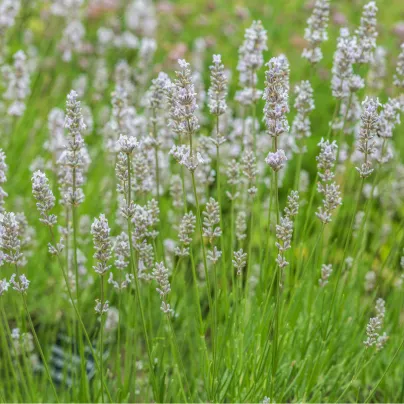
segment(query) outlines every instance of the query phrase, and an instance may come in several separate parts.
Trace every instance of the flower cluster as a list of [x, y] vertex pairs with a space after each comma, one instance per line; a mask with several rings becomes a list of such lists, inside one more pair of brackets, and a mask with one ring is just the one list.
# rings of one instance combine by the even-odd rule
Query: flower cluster
[[20, 10], [21, 5], [20, 0], [4, 0], [0, 2], [0, 34], [4, 39], [5, 32], [14, 25], [16, 16], [17, 16]]
[[6, 156], [3, 150], [1, 148], [0, 150], [0, 214], [4, 212], [4, 205], [5, 201], [3, 200], [7, 197], [7, 193], [4, 190], [2, 186], [6, 181], [6, 176], [8, 168], [7, 164], [6, 163]]
[[267, 48], [267, 32], [263, 27], [261, 21], [253, 21], [252, 25], [245, 32], [244, 41], [239, 50], [239, 59], [237, 67], [239, 74], [239, 84], [241, 88], [236, 94], [236, 100], [243, 105], [250, 105], [256, 102], [261, 96], [261, 91], [257, 90], [257, 76], [256, 72], [263, 66], [263, 53]]
[[328, 36], [327, 29], [329, 20], [330, 8], [329, 0], [316, 0], [312, 14], [307, 21], [307, 28], [306, 26], [304, 37], [309, 46], [303, 50], [302, 57], [308, 59], [313, 64], [318, 63], [323, 57], [323, 55], [320, 47], [321, 43], [328, 40]]
[[358, 38], [358, 48], [357, 63], [369, 63], [373, 58], [373, 53], [376, 47], [376, 40], [378, 35], [377, 28], [377, 23], [376, 16], [378, 9], [376, 5], [375, 1], [371, 1], [363, 7], [363, 12], [361, 17], [360, 24], [359, 28], [355, 32]]
[[398, 58], [396, 68], [396, 72], [393, 77], [394, 79], [394, 85], [399, 88], [402, 89], [404, 88], [404, 43], [402, 43], [400, 49], [401, 47], [401, 50], [398, 56]]
[[94, 308], [96, 312], [97, 313], [101, 315], [102, 315], [108, 312], [109, 308], [109, 301], [107, 300], [102, 304], [100, 300], [101, 299], [96, 299], [96, 305]]
[[210, 110], [210, 113], [217, 116], [223, 115], [226, 111], [227, 107], [226, 102], [227, 90], [227, 79], [221, 59], [221, 55], [213, 55], [213, 63], [210, 67], [210, 76], [211, 86], [208, 91], [209, 103], [208, 105]]
[[24, 274], [18, 276], [18, 280], [16, 279], [18, 275], [14, 274], [13, 273], [10, 279], [10, 283], [13, 289], [20, 293], [25, 293], [28, 289], [30, 282], [26, 277]]
[[206, 209], [203, 213], [203, 235], [208, 238], [211, 249], [208, 253], [208, 258], [215, 264], [219, 260], [221, 256], [221, 252], [214, 245], [215, 239], [219, 238], [222, 234], [222, 231], [219, 225], [220, 221], [220, 207], [217, 201], [212, 198], [210, 198], [206, 205]]
[[1, 280], [0, 278], [0, 298], [8, 289], [10, 284], [9, 283], [6, 279]]
[[300, 144], [303, 139], [311, 136], [311, 128], [310, 121], [308, 116], [310, 112], [314, 110], [313, 91], [312, 87], [309, 81], [302, 81], [297, 85], [295, 87], [295, 92], [296, 96], [294, 106], [297, 111], [297, 113], [293, 121], [291, 129], [291, 133], [294, 137], [298, 143], [299, 148], [298, 149], [300, 153], [305, 152], [305, 148]]
[[387, 63], [386, 58], [387, 52], [385, 48], [381, 46], [377, 46], [374, 52], [373, 58], [370, 63], [370, 67], [369, 72], [367, 78], [367, 84], [371, 89], [379, 91], [383, 89], [384, 85], [384, 81], [387, 75]]
[[182, 245], [181, 247], [175, 247], [175, 253], [177, 256], [184, 257], [189, 255], [189, 247], [192, 241], [192, 235], [195, 231], [196, 219], [195, 215], [190, 211], [184, 215], [181, 221], [179, 232], [179, 239]]
[[316, 215], [323, 224], [331, 222], [331, 217], [332, 211], [342, 204], [341, 193], [339, 187], [334, 180], [334, 174], [333, 170], [336, 160], [336, 156], [338, 147], [335, 141], [331, 142], [327, 140], [321, 139], [319, 144], [320, 148], [320, 154], [316, 157], [318, 170], [318, 175], [320, 179], [317, 185], [318, 192], [322, 193], [324, 195], [323, 206], [318, 208]]
[[169, 316], [175, 313], [174, 312], [169, 303], [167, 303], [167, 297], [171, 290], [168, 271], [163, 262], [156, 263], [156, 265], [152, 274], [153, 278], [157, 281], [158, 287], [156, 289], [159, 294], [162, 301], [160, 309]]
[[199, 124], [196, 112], [198, 108], [195, 89], [190, 68], [190, 64], [181, 59], [178, 62], [181, 69], [182, 70], [176, 71], [176, 79], [173, 84], [168, 85], [167, 90], [168, 101], [170, 110], [170, 125], [175, 133], [188, 139], [192, 137], [196, 133], [199, 128]]
[[156, 111], [165, 108], [167, 99], [166, 89], [170, 84], [170, 80], [167, 74], [163, 72], [160, 72], [157, 78], [153, 79], [151, 86], [146, 96], [148, 105], [152, 110]]
[[332, 267], [332, 265], [330, 263], [329, 265], [323, 264], [321, 268], [321, 277], [319, 280], [319, 286], [323, 288], [324, 287], [328, 284], [329, 278], [333, 270]]
[[116, 289], [120, 291], [129, 287], [129, 286], [132, 282], [134, 278], [134, 275], [132, 274], [125, 274], [125, 279], [122, 281], [120, 283], [114, 280], [114, 277], [112, 272], [110, 272], [108, 280], [109, 285], [110, 284]]
[[80, 103], [76, 92], [73, 89], [68, 95], [66, 105], [65, 127], [68, 132], [67, 145], [65, 150], [61, 155], [58, 162], [60, 168], [59, 181], [61, 187], [61, 191], [65, 204], [72, 206], [77, 206], [83, 202], [84, 198], [84, 194], [81, 187], [83, 186], [85, 177], [85, 172], [89, 163], [89, 158], [82, 135], [86, 128]]
[[41, 222], [50, 227], [54, 226], [57, 221], [57, 217], [53, 214], [49, 214], [49, 212], [55, 205], [55, 198], [49, 185], [49, 181], [45, 174], [39, 170], [34, 172], [32, 179], [32, 191], [33, 195], [37, 202], [36, 205], [41, 217], [40, 220]]
[[0, 216], [0, 248], [3, 253], [2, 258], [4, 261], [13, 265], [18, 265], [20, 260], [23, 258], [23, 254], [21, 253], [20, 230], [20, 226], [16, 215], [12, 212], [4, 212]]
[[21, 50], [16, 52], [13, 57], [14, 61], [12, 66], [6, 65], [2, 67], [2, 71], [5, 83], [7, 83], [7, 89], [3, 95], [4, 99], [9, 100], [8, 114], [12, 116], [22, 116], [26, 108], [25, 103], [26, 98], [30, 95], [30, 75], [28, 67], [27, 58], [24, 52]]
[[245, 267], [246, 267], [247, 261], [247, 253], [244, 253], [243, 248], [239, 250], [234, 252], [233, 257], [232, 263], [236, 272], [237, 276], [241, 276]]
[[96, 218], [91, 226], [91, 233], [93, 237], [94, 246], [95, 250], [94, 258], [97, 260], [97, 264], [93, 267], [96, 273], [102, 276], [109, 270], [111, 266], [107, 264], [111, 256], [111, 250], [110, 229], [105, 215], [101, 214], [98, 220]]
[[292, 191], [288, 197], [286, 208], [285, 208], [283, 217], [280, 218], [280, 222], [276, 226], [276, 240], [277, 240], [275, 244], [278, 249], [278, 254], [276, 260], [276, 262], [281, 270], [289, 264], [286, 260], [285, 253], [287, 250], [291, 248], [291, 242], [293, 234], [293, 221], [294, 217], [298, 214], [299, 204], [299, 195], [298, 191]]
[[171, 154], [178, 163], [186, 167], [189, 171], [194, 172], [200, 164], [204, 164], [204, 160], [202, 157], [201, 153], [197, 152], [195, 153], [191, 153], [190, 146], [184, 145], [176, 146], [174, 144], [169, 153]]
[[257, 191], [255, 184], [258, 171], [257, 169], [256, 158], [253, 152], [249, 150], [246, 150], [243, 155], [242, 160], [242, 169], [243, 175], [247, 177], [248, 181], [248, 188], [247, 190], [248, 194], [254, 197]]
[[367, 339], [363, 342], [367, 349], [372, 346], [376, 346], [376, 350], [379, 351], [383, 348], [387, 341], [388, 337], [386, 333], [380, 334], [379, 332], [383, 325], [385, 314], [385, 301], [381, 298], [377, 299], [375, 309], [376, 313], [375, 317], [370, 318], [369, 322], [366, 328]]
[[275, 153], [269, 152], [268, 156], [266, 157], [265, 162], [272, 168], [274, 172], [277, 172], [284, 167], [285, 163], [287, 160], [284, 150], [280, 149], [278, 149]]
[[228, 178], [228, 181], [227, 181], [231, 188], [231, 192], [227, 190], [226, 194], [229, 199], [233, 201], [237, 199], [240, 193], [236, 190], [237, 185], [240, 183], [241, 179], [241, 175], [240, 166], [239, 162], [235, 159], [232, 159], [228, 164], [226, 170], [226, 174]]
[[357, 38], [355, 36], [351, 36], [349, 30], [343, 27], [340, 31], [340, 35], [337, 44], [337, 48], [334, 54], [334, 58], [332, 70], [332, 80], [331, 82], [332, 94], [335, 98], [340, 99], [348, 98], [352, 92], [355, 92], [364, 87], [364, 81], [359, 75], [354, 74], [353, 65], [356, 61], [358, 50]]
[[277, 137], [289, 131], [289, 126], [286, 115], [289, 111], [288, 99], [289, 85], [289, 63], [285, 55], [279, 55], [281, 56], [272, 58], [266, 65], [268, 69], [265, 74], [265, 90], [263, 96], [264, 101], [265, 99], [264, 116], [268, 134], [273, 137]]
[[334, 174], [333, 170], [335, 165], [337, 154], [338, 146], [336, 141], [331, 142], [322, 138], [318, 145], [320, 148], [320, 152], [318, 156], [316, 156], [317, 163], [318, 173], [319, 178], [324, 182], [329, 182], [334, 178]]
[[361, 117], [361, 124], [357, 148], [364, 156], [364, 161], [361, 166], [356, 168], [362, 178], [370, 176], [373, 171], [372, 164], [369, 157], [375, 152], [375, 144], [374, 137], [377, 133], [379, 126], [379, 118], [378, 111], [379, 103], [378, 99], [366, 98], [363, 104], [363, 111]]

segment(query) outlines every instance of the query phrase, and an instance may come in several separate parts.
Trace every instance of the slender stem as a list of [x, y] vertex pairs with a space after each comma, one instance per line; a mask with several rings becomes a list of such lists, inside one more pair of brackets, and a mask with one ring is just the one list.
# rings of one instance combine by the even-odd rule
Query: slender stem
[[[152, 380], [153, 390], [156, 400], [157, 387], [153, 365], [151, 349], [147, 330], [142, 300], [140, 296], [140, 288], [138, 276], [137, 265], [137, 260], [134, 256], [134, 250], [132, 236], [132, 227], [131, 218], [128, 217], [127, 222], [127, 228], [129, 241], [130, 251], [130, 263], [131, 271], [134, 277], [135, 283], [135, 292], [138, 302], [140, 310], [142, 326], [147, 350], [150, 371]], [[127, 163], [128, 165], [128, 203], [131, 204], [131, 165], [130, 156], [128, 155]]]
[[119, 314], [118, 319], [117, 340], [117, 353], [116, 368], [118, 380], [119, 385], [121, 385], [121, 320], [122, 314], [121, 310], [122, 306], [121, 307], [122, 299], [122, 291], [121, 287], [122, 283], [122, 270], [119, 270], [119, 284], [120, 288], [118, 291], [118, 312]]
[[325, 334], [327, 335], [328, 328], [337, 292], [337, 290], [343, 269], [347, 253], [347, 249], [349, 242], [351, 238], [353, 227], [356, 215], [359, 207], [361, 194], [363, 189], [364, 183], [364, 178], [362, 178], [358, 192], [356, 205], [352, 215], [350, 226], [347, 235], [344, 248], [343, 257], [338, 271], [334, 289], [333, 292], [331, 304], [330, 308], [325, 329]]
[[178, 369], [178, 378], [182, 395], [183, 395], [184, 401], [187, 402], [187, 399], [183, 383], [182, 381], [181, 372], [182, 371], [183, 372], [186, 384], [188, 385], [185, 368], [182, 361], [176, 337], [169, 313], [167, 313], [166, 318], [168, 322], [170, 331], [169, 336], [170, 334], [170, 340], [173, 353], [174, 356], [177, 363], [177, 367], [181, 368], [181, 370], [181, 371]]
[[[86, 339], [98, 371], [102, 370], [101, 369], [100, 365], [97, 358], [92, 342], [87, 332], [83, 321], [77, 306], [74, 300], [73, 293], [71, 290], [68, 277], [66, 272], [63, 266], [63, 262], [61, 257], [59, 253], [57, 253], [58, 262], [64, 278], [65, 284], [68, 294], [71, 303], [73, 307], [82, 330]], [[107, 395], [110, 402], [113, 402], [112, 398], [106, 385], [104, 387]], [[55, 243], [55, 239], [52, 228], [49, 227], [50, 232], [53, 245]]]
[[[31, 330], [33, 336], [38, 349], [45, 368], [46, 373], [55, 397], [57, 402], [60, 403], [50, 372], [47, 363], [45, 356], [43, 352], [38, 338], [35, 329], [27, 304], [25, 293], [26, 292], [21, 292], [21, 295], [23, 303], [29, 322]], [[15, 269], [18, 277], [19, 279], [19, 271], [18, 266], [19, 265], [15, 264]]]
[[100, 302], [101, 302], [100, 323], [100, 360], [100, 366], [101, 368], [100, 372], [101, 390], [101, 395], [102, 401], [104, 404], [104, 393], [103, 372], [103, 327], [104, 329], [103, 322], [104, 298], [104, 277], [105, 276], [101, 275], [101, 297]]
[[338, 404], [348, 390], [351, 385], [352, 385], [354, 381], [357, 377], [362, 371], [369, 362], [370, 360], [364, 363], [359, 370], [358, 368], [361, 361], [363, 360], [366, 350], [364, 350], [358, 361], [355, 371], [351, 379], [346, 387], [340, 395], [336, 401]]
[[193, 189], [195, 201], [197, 212], [197, 224], [199, 231], [200, 235], [200, 239], [202, 250], [204, 270], [207, 284], [208, 293], [208, 297], [210, 310], [213, 310], [213, 304], [211, 294], [211, 286], [209, 274], [207, 264], [206, 253], [203, 236], [202, 221], [202, 217], [198, 198], [197, 194], [196, 187], [194, 172], [191, 172]]
[[378, 387], [388, 372], [390, 368], [394, 362], [399, 353], [403, 347], [404, 343], [404, 338], [403, 338], [392, 359], [381, 377], [372, 390], [368, 396], [365, 401], [365, 403], [368, 403], [371, 399]]
[[317, 171], [316, 175], [311, 191], [311, 193], [308, 207], [309, 208], [305, 209], [306, 215], [306, 219], [303, 228], [303, 232], [302, 232], [300, 240], [305, 240], [306, 238], [306, 233], [308, 224], [310, 219], [312, 219], [311, 212], [314, 199], [315, 193], [317, 189], [318, 172]]
[[155, 148], [154, 146], [155, 152], [155, 161], [156, 189], [156, 194], [159, 201], [160, 198], [160, 193], [159, 195], [160, 190], [159, 169], [159, 163], [158, 152], [159, 148], [157, 134], [157, 125], [156, 114], [156, 110], [157, 109], [153, 108], [153, 119], [152, 117], [153, 125], [153, 136], [155, 143]]
[[353, 93], [351, 92], [348, 99], [348, 103], [346, 109], [343, 119], [342, 125], [339, 133], [339, 137], [337, 153], [337, 159], [336, 157], [337, 164], [339, 161], [340, 152], [342, 145], [343, 137], [345, 129], [346, 122], [349, 110], [350, 110], [351, 105], [352, 101]]
[[[79, 309], [80, 309], [79, 276], [78, 258], [77, 247], [77, 207], [74, 202], [72, 206], [73, 235], [73, 251], [75, 274], [75, 283], [77, 304]], [[85, 393], [87, 397], [87, 387], [87, 375], [85, 363], [84, 350], [82, 336], [82, 332], [80, 327], [78, 327], [78, 339], [81, 363], [81, 371], [82, 377], [81, 382], [84, 387]], [[73, 198], [75, 202], [77, 189], [76, 184], [76, 169], [77, 168], [73, 167], [72, 178], [72, 186]]]
[[300, 152], [298, 154], [297, 162], [297, 166], [295, 176], [294, 185], [294, 189], [299, 190], [300, 179], [302, 162], [303, 154], [304, 153]]
[[331, 122], [329, 124], [329, 129], [327, 133], [327, 139], [329, 139], [332, 132], [333, 131], [332, 126], [334, 122], [338, 112], [340, 104], [340, 100], [338, 99], [336, 102], [333, 113]]
[[[18, 370], [21, 375], [21, 379], [23, 383], [24, 389], [30, 396], [32, 401], [36, 401], [33, 393], [30, 388], [29, 390], [19, 361], [17, 360], [16, 362]], [[3, 316], [3, 320], [6, 328], [6, 333], [10, 339], [11, 331], [8, 322], [7, 316], [4, 308], [4, 304], [2, 299], [0, 299], [2, 316]], [[18, 378], [13, 364], [11, 355], [9, 349], [5, 348], [7, 352], [10, 365], [10, 368], [16, 382], [18, 382]], [[18, 358], [18, 353], [15, 345], [12, 340], [10, 344], [14, 352], [15, 357]], [[7, 339], [4, 332], [2, 332], [6, 345], [7, 343]], [[19, 390], [18, 393], [20, 395]]]

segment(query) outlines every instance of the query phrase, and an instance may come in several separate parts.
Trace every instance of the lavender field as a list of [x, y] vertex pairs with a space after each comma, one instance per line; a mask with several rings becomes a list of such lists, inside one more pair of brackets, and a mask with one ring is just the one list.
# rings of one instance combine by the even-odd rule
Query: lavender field
[[404, 4], [399, 0], [232, 1], [224, 0], [0, 0], [0, 402], [176, 403], [180, 402], [281, 403], [292, 402], [335, 403], [404, 402], [404, 126], [399, 122], [404, 112]]

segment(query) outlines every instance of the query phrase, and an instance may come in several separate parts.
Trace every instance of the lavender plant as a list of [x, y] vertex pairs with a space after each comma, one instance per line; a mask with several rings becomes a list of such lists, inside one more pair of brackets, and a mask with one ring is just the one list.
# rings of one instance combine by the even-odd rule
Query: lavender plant
[[398, 3], [314, 1], [293, 9], [284, 2], [238, 4], [159, 2], [140, 0], [60, 0], [27, 2], [0, 0], [0, 325], [0, 402], [19, 402], [402, 402], [403, 341], [401, 322], [403, 314], [404, 182], [403, 143], [400, 137], [404, 73]]

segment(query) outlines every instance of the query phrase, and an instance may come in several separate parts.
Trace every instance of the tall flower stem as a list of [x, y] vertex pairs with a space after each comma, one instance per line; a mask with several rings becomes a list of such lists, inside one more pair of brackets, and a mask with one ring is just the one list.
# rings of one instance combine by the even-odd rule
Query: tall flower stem
[[[118, 312], [119, 314], [118, 319], [117, 340], [117, 350], [116, 369], [118, 380], [119, 386], [121, 386], [121, 324], [122, 294], [122, 289], [118, 289]], [[119, 270], [119, 285], [122, 285], [122, 270]]]
[[[222, 286], [225, 292], [224, 294], [227, 298], [228, 295], [227, 290], [227, 283], [228, 281], [227, 276], [226, 259], [226, 255], [224, 237], [224, 228], [223, 223], [222, 204], [221, 185], [220, 168], [220, 153], [219, 143], [216, 144], [216, 152], [217, 174], [217, 195], [219, 207], [220, 221], [220, 228], [223, 230], [220, 237], [222, 254], [221, 266], [222, 270]], [[216, 135], [217, 141], [219, 138], [219, 114], [216, 120]], [[217, 296], [217, 291], [218, 285], [217, 281], [215, 281], [215, 296]], [[216, 271], [216, 264], [215, 269]]]
[[[147, 330], [145, 318], [144, 310], [140, 294], [140, 288], [138, 276], [137, 266], [135, 258], [132, 236], [132, 225], [131, 220], [129, 217], [127, 220], [127, 228], [129, 241], [130, 251], [130, 261], [131, 273], [133, 274], [135, 282], [135, 291], [139, 306], [141, 316], [141, 320], [147, 351], [150, 371], [152, 380], [153, 392], [156, 400], [157, 398], [157, 387], [153, 365], [152, 353]], [[131, 163], [129, 154], [127, 159], [128, 169], [128, 200], [131, 204]]]
[[331, 135], [333, 131], [333, 130], [332, 126], [337, 116], [340, 104], [340, 100], [337, 100], [335, 105], [332, 117], [331, 122], [329, 122], [329, 128], [327, 134], [326, 139], [330, 139]]
[[[100, 365], [97, 359], [97, 356], [95, 351], [91, 340], [86, 329], [83, 321], [73, 296], [66, 271], [63, 265], [62, 259], [59, 253], [57, 253], [58, 263], [64, 278], [65, 284], [68, 294], [71, 303], [73, 307], [81, 328], [87, 341], [90, 350], [98, 371], [102, 371]], [[107, 387], [108, 386], [103, 385], [110, 402], [113, 402], [112, 398]], [[55, 239], [53, 231], [51, 227], [49, 227], [52, 243], [55, 244]]]
[[[73, 203], [72, 207], [73, 245], [73, 254], [75, 273], [75, 279], [76, 297], [78, 309], [80, 310], [79, 273], [78, 263], [77, 242], [77, 229], [78, 225], [77, 218], [77, 207]], [[81, 361], [81, 371], [82, 377], [81, 382], [85, 392], [85, 393], [88, 398], [87, 381], [87, 377], [85, 361], [84, 350], [81, 327], [77, 327], [78, 329], [78, 337], [79, 349]], [[76, 196], [76, 169], [77, 168], [73, 167], [72, 178], [72, 187], [74, 199]]]
[[101, 295], [100, 301], [101, 305], [100, 322], [100, 354], [99, 352], [100, 358], [100, 371], [101, 391], [101, 396], [103, 404], [104, 402], [104, 396], [103, 367], [103, 341], [104, 327], [103, 320], [104, 298], [104, 277], [105, 276], [101, 275], [100, 285], [101, 285], [100, 289]]
[[[214, 348], [212, 352], [216, 353], [215, 343], [216, 333], [217, 333], [215, 320], [214, 318], [214, 307], [211, 294], [211, 284], [207, 264], [206, 252], [204, 243], [202, 225], [202, 219], [200, 207], [196, 189], [196, 185], [194, 173], [195, 172], [191, 171], [192, 182], [193, 190], [197, 212], [197, 226], [199, 230], [202, 252], [204, 269], [207, 286], [207, 293], [208, 297], [209, 309], [212, 319], [212, 339]], [[213, 362], [215, 361], [215, 354], [214, 355]], [[213, 369], [215, 369], [214, 363], [213, 364]], [[214, 377], [211, 381], [214, 382]]]
[[[24, 389], [33, 401], [37, 400], [36, 399], [35, 395], [31, 389], [31, 385], [29, 384], [27, 385], [22, 368], [21, 369], [20, 361], [17, 360], [16, 363], [19, 374], [20, 372], [22, 382]], [[6, 313], [4, 308], [4, 304], [2, 299], [0, 299], [1, 308], [1, 312], [3, 317], [3, 322], [5, 326], [6, 332], [1, 333], [5, 336], [6, 333], [9, 337], [11, 335], [11, 331], [9, 325]], [[19, 380], [12, 362], [12, 358], [9, 349], [5, 349], [7, 352], [11, 371], [16, 382]], [[11, 345], [13, 349], [15, 357], [17, 357], [17, 351], [15, 346], [11, 341]], [[7, 341], [5, 337], [5, 341], [7, 345]]]
[[[28, 307], [26, 299], [25, 292], [21, 292], [21, 295], [25, 311], [28, 318], [31, 330], [33, 336], [39, 352], [46, 372], [49, 381], [54, 395], [57, 402], [60, 403], [56, 389], [53, 383], [52, 377], [49, 370], [45, 356], [43, 352], [38, 338], [35, 329]], [[19, 277], [19, 271], [18, 266], [19, 265], [15, 264], [15, 268], [18, 279]]]
[[179, 349], [178, 344], [174, 330], [169, 314], [167, 313], [166, 317], [170, 331], [169, 330], [169, 335], [172, 351], [178, 368], [178, 378], [182, 395], [185, 403], [187, 399], [182, 379], [181, 372], [183, 373], [185, 380], [188, 386], [185, 368], [181, 358]]
[[[278, 363], [279, 349], [279, 342], [278, 344], [279, 332], [280, 306], [280, 296], [281, 268], [277, 264], [275, 271], [274, 278], [275, 276], [274, 288], [275, 286], [275, 297], [274, 330], [273, 337], [272, 360], [272, 372], [271, 376], [272, 380], [271, 387], [271, 395], [273, 395], [273, 391]], [[280, 217], [279, 201], [278, 180], [278, 173], [276, 170], [274, 173], [275, 202], [276, 216], [276, 224], [279, 225]], [[277, 136], [274, 139], [274, 150], [277, 151]]]
[[[206, 363], [208, 363], [209, 359], [208, 352], [206, 344], [204, 326], [201, 308], [199, 291], [198, 282], [194, 258], [192, 249], [190, 246], [190, 255], [192, 274], [195, 292], [194, 295], [195, 299], [195, 303], [197, 307], [198, 314], [199, 328], [199, 332], [201, 340], [202, 346], [204, 352]], [[208, 365], [208, 371], [210, 376], [210, 368]]]
[[346, 109], [343, 119], [342, 126], [339, 133], [338, 147], [337, 152], [337, 158], [336, 160], [338, 164], [343, 138], [344, 132], [345, 130], [346, 122], [351, 105], [352, 101], [353, 94], [354, 93], [350, 92]]
[[159, 149], [157, 135], [157, 130], [156, 111], [154, 107], [153, 110], [153, 124], [152, 122], [153, 130], [153, 136], [155, 143], [155, 148], [154, 146], [155, 152], [155, 165], [156, 185], [156, 195], [159, 202], [160, 196], [160, 190], [159, 169], [159, 164], [158, 153]]
[[355, 208], [353, 212], [345, 242], [342, 261], [338, 270], [337, 277], [334, 288], [330, 307], [325, 329], [325, 334], [327, 337], [328, 328], [336, 297], [338, 287], [341, 276], [347, 255], [348, 246], [351, 238], [353, 227], [360, 203], [361, 196], [364, 185], [364, 178], [362, 178], [360, 184], [359, 190], [358, 191], [356, 204]]

